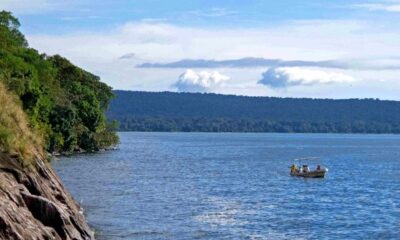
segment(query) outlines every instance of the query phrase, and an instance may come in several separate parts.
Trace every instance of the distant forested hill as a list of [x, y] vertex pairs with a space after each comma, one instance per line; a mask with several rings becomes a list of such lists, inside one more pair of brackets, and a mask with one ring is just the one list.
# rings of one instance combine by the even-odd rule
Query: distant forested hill
[[114, 119], [120, 121], [120, 131], [183, 131], [188, 132], [192, 131], [211, 132], [277, 132], [366, 133], [400, 133], [400, 101], [385, 101], [374, 99], [351, 99], [343, 100], [321, 99], [291, 98], [259, 97], [251, 97], [227, 95], [192, 93], [152, 92], [114, 91], [116, 97], [111, 103], [107, 114], [110, 119]]

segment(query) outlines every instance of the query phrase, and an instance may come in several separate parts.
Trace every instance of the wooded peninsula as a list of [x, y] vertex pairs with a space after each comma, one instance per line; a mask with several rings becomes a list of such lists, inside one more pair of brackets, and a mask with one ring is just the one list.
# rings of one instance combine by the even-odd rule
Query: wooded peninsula
[[400, 102], [375, 99], [343, 99], [339, 100], [329, 99], [254, 97], [216, 94], [160, 92], [115, 91], [116, 98], [111, 103], [107, 114], [110, 119], [114, 119], [120, 122], [119, 130], [123, 131], [202, 132], [271, 132], [294, 133], [400, 133]]

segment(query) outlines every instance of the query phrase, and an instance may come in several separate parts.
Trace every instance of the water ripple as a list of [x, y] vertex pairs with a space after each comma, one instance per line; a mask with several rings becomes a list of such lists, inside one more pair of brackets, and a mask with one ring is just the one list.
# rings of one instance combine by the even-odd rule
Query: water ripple
[[[399, 146], [400, 136], [390, 135], [291, 134], [228, 134], [174, 133], [121, 133], [122, 142], [119, 151], [69, 157], [53, 163], [55, 168], [77, 201], [82, 204], [90, 224], [95, 228], [99, 239], [123, 240], [128, 239], [313, 239], [399, 239], [400, 219], [400, 150]], [[330, 171], [325, 179], [301, 179], [288, 176], [288, 167], [295, 160], [311, 157], [310, 163], [318, 162], [329, 167]]]

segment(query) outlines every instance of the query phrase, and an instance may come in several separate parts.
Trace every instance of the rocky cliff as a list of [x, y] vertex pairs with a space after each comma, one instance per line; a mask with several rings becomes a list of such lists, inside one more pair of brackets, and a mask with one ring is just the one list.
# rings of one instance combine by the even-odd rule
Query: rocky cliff
[[29, 167], [22, 167], [19, 156], [7, 154], [0, 151], [0, 239], [14, 240], [23, 240], [36, 239], [34, 240], [61, 239], [65, 240], [72, 239], [76, 240], [85, 239], [94, 239], [94, 234], [86, 223], [80, 207], [76, 204], [70, 195], [63, 186], [58, 177], [49, 165], [49, 163], [39, 155], [35, 155], [35, 164]]

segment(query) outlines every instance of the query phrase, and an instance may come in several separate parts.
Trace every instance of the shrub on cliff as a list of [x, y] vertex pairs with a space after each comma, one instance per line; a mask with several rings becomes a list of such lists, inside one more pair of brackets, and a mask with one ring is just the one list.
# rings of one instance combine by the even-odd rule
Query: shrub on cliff
[[118, 143], [118, 138], [114, 130], [110, 127], [104, 113], [113, 95], [110, 87], [100, 81], [98, 77], [74, 65], [66, 59], [60, 56], [48, 56], [44, 54], [40, 54], [34, 49], [30, 48], [22, 33], [18, 30], [20, 23], [10, 12], [0, 11], [0, 80], [5, 84], [6, 88], [19, 97], [23, 108], [28, 117], [29, 125], [43, 135], [46, 149], [51, 152], [68, 152], [80, 149], [88, 151], [94, 151], [114, 145]]

